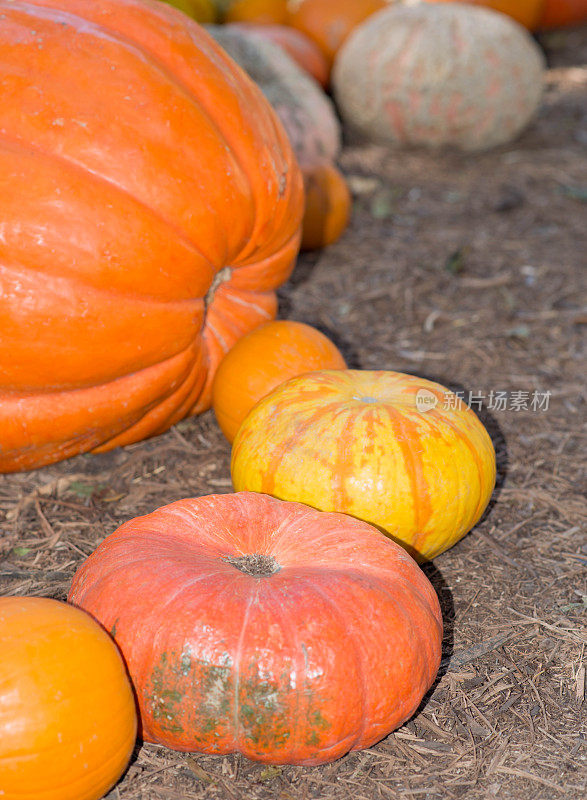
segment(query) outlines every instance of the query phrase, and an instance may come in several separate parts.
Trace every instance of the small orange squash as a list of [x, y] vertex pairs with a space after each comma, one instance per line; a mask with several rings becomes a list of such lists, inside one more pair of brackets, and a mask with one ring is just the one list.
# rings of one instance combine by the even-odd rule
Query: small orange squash
[[284, 24], [287, 19], [287, 0], [229, 0], [223, 19], [226, 22], [254, 22], [260, 24]]
[[288, 24], [304, 33], [316, 42], [328, 60], [331, 65], [337, 52], [353, 29], [371, 15], [387, 6], [387, 0], [288, 0]]
[[350, 219], [352, 202], [351, 195], [344, 176], [333, 164], [325, 162], [311, 166], [302, 168], [305, 190], [305, 209], [302, 226], [301, 250], [313, 250], [332, 244], [338, 240], [347, 227]]
[[144, 739], [178, 750], [222, 754], [237, 752], [260, 762], [317, 765], [372, 745], [412, 716], [434, 679], [440, 662], [442, 622], [438, 600], [429, 580], [405, 552], [370, 526], [346, 515], [321, 513], [297, 503], [285, 503], [254, 492], [184, 499], [126, 523], [105, 539], [75, 574], [69, 598], [114, 632], [135, 686]]
[[231, 469], [234, 489], [262, 492], [287, 500], [295, 500], [325, 511], [342, 511], [377, 526], [420, 560], [430, 559], [452, 546], [479, 520], [491, 496], [496, 476], [495, 454], [490, 437], [476, 415], [443, 386], [414, 376], [387, 371], [323, 370], [295, 378], [278, 387], [258, 403], [243, 422], [233, 444]]
[[587, 0], [544, 0], [544, 6], [542, 15], [540, 19], [538, 27], [542, 30], [546, 30], [575, 25], [578, 25], [587, 20]]
[[128, 764], [135, 742], [137, 723], [134, 697], [121, 655], [109, 635], [90, 615], [79, 609], [51, 599], [31, 597], [0, 597], [0, 798], [8, 800], [99, 800], [118, 779]]
[[186, 14], [193, 19], [202, 24], [215, 22], [217, 14], [216, 9], [212, 0], [164, 0], [168, 3]]
[[303, 323], [287, 320], [267, 322], [241, 339], [220, 364], [213, 385], [213, 408], [219, 425], [228, 440], [232, 442], [243, 420], [258, 401], [281, 383], [306, 372], [322, 369], [344, 369], [346, 365], [343, 356], [332, 342], [318, 330]]

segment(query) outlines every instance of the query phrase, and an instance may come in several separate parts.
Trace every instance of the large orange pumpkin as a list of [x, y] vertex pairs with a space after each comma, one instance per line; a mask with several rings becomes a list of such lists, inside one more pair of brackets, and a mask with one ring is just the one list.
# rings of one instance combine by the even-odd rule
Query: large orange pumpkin
[[197, 24], [168, 5], [137, 0], [15, 0], [3, 7], [0, 23], [0, 80], [2, 84], [0, 169], [0, 472], [30, 468], [93, 449], [106, 449], [161, 432], [187, 414], [209, 408], [211, 381], [218, 362], [240, 336], [276, 315], [275, 289], [290, 273], [298, 250], [303, 202], [302, 180], [286, 135], [260, 91]]
[[327, 162], [303, 167], [305, 194], [305, 208], [302, 226], [301, 250], [313, 250], [327, 246], [337, 241], [348, 226], [351, 214], [352, 200], [345, 178], [335, 165]]
[[259, 400], [284, 381], [307, 372], [322, 369], [344, 369], [346, 365], [342, 355], [334, 344], [322, 333], [311, 326], [296, 321], [280, 320], [266, 323], [240, 339], [220, 364], [213, 385], [213, 409], [219, 425], [228, 440], [232, 442], [244, 418]]
[[387, 6], [387, 0], [288, 0], [288, 24], [306, 34], [317, 43], [331, 65], [339, 48], [354, 28], [371, 15]]
[[538, 27], [545, 30], [574, 25], [587, 21], [587, 0], [544, 0], [543, 12], [539, 21]]
[[441, 385], [413, 376], [384, 371], [318, 371], [287, 381], [261, 400], [242, 423], [233, 445], [231, 470], [235, 489], [264, 492], [286, 500], [296, 500], [326, 511], [342, 511], [375, 525], [409, 550], [417, 559], [430, 559], [452, 546], [479, 520], [491, 496], [496, 476], [495, 455], [490, 437], [474, 413]]
[[[460, 1], [468, 4], [482, 6], [502, 13], [510, 17], [528, 29], [533, 30], [537, 27], [543, 10], [544, 0], [462, 0]], [[426, 2], [452, 2], [455, 0], [426, 0]], [[560, 0], [554, 0], [557, 4]]]
[[179, 750], [222, 754], [237, 751], [252, 759], [274, 763], [317, 764], [333, 760], [347, 752], [371, 746], [412, 715], [433, 680], [440, 662], [442, 626], [437, 596], [427, 579], [408, 554], [369, 525], [343, 515], [321, 513], [300, 504], [286, 503], [253, 492], [184, 499], [123, 525], [105, 540], [75, 574], [69, 599], [94, 615], [114, 635], [126, 661], [138, 697], [144, 739]]
[[121, 655], [109, 635], [85, 612], [54, 600], [31, 597], [0, 597], [0, 797], [4, 800], [99, 800], [118, 779], [128, 764], [135, 743], [137, 720], [134, 697]]

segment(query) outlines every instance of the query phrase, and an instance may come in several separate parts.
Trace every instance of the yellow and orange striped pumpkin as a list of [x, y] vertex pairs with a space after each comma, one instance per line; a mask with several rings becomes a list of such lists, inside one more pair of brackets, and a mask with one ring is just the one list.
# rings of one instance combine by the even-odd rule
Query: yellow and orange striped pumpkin
[[231, 471], [235, 489], [262, 492], [282, 499], [302, 502], [321, 510], [344, 512], [377, 526], [419, 560], [430, 559], [452, 546], [474, 526], [484, 512], [494, 487], [496, 470], [492, 441], [476, 415], [452, 393], [437, 383], [392, 371], [324, 370], [289, 380], [260, 401], [245, 419], [233, 444]]

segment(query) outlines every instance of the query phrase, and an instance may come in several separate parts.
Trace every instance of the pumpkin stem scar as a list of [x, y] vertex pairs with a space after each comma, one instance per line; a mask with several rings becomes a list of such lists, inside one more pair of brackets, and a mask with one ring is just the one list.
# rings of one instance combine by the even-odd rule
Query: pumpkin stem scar
[[240, 556], [231, 556], [221, 559], [230, 564], [243, 573], [257, 577], [267, 577], [280, 571], [281, 567], [274, 557], [257, 553]]
[[232, 276], [232, 268], [228, 266], [225, 266], [218, 271], [214, 277], [204, 299], [206, 309], [212, 303], [216, 291], [221, 284], [230, 280]]

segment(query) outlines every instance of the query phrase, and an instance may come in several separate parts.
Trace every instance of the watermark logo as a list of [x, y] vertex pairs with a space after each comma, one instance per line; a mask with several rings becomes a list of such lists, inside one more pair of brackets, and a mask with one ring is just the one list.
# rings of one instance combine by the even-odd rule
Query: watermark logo
[[421, 413], [426, 413], [439, 406], [443, 410], [461, 410], [465, 407], [478, 411], [485, 409], [493, 412], [508, 411], [518, 412], [522, 411], [541, 412], [548, 412], [551, 392], [515, 390], [510, 391], [492, 390], [488, 392], [478, 391], [461, 391], [453, 392], [446, 390], [441, 401], [436, 394], [422, 387], [415, 395], [415, 403], [417, 411]]
[[418, 390], [415, 396], [416, 409], [421, 413], [425, 413], [432, 410], [437, 406], [439, 401], [437, 395], [427, 389], [423, 388]]

